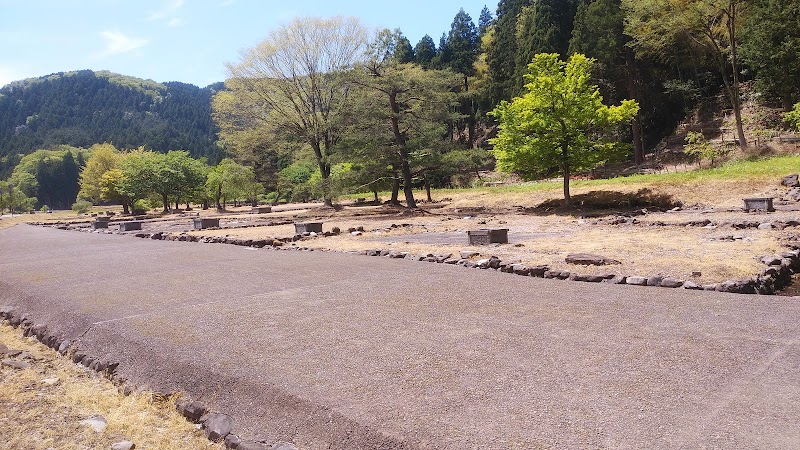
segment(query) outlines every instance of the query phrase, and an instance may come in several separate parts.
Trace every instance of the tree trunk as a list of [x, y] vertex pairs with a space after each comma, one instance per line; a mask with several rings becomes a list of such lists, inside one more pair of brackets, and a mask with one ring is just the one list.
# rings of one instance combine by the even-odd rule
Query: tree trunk
[[427, 176], [426, 175], [424, 179], [426, 194], [426, 198], [427, 202], [432, 202], [430, 181], [429, 180]]
[[169, 211], [170, 205], [168, 197], [166, 194], [162, 194], [162, 201], [164, 209], [163, 210], [164, 213], [168, 213]]
[[412, 184], [413, 178], [408, 160], [408, 156], [405, 149], [403, 150], [402, 175], [403, 175], [404, 191], [406, 203], [407, 208], [417, 208], [417, 205], [413, 195], [413, 188]]
[[731, 45], [731, 60], [733, 76], [734, 110], [736, 120], [737, 132], [739, 139], [740, 147], [747, 148], [747, 142], [744, 134], [741, 113], [741, 106], [740, 91], [738, 67], [736, 36], [736, 21], [737, 15], [736, 6], [737, 0], [731, 0], [729, 3], [731, 12], [729, 16], [729, 33]]
[[374, 203], [377, 204], [379, 203], [378, 191], [377, 190], [373, 190], [374, 198]]
[[399, 195], [400, 179], [398, 174], [395, 169], [393, 172], [393, 180], [392, 193], [390, 201], [391, 204], [399, 204]]
[[122, 202], [123, 212], [124, 215], [130, 214], [130, 210], [128, 201], [127, 200], [123, 200]]
[[[626, 46], [625, 51], [625, 69], [628, 94], [630, 98], [638, 101], [638, 90], [636, 84], [636, 79], [635, 61], [633, 49]], [[639, 167], [644, 161], [644, 152], [641, 122], [638, 112], [632, 121], [631, 126], [634, 148], [634, 163]]]
[[401, 159], [401, 170], [403, 178], [406, 203], [408, 208], [417, 208], [413, 195], [412, 176], [410, 168], [408, 150], [407, 152], [405, 135], [400, 130], [399, 122], [400, 108], [396, 97], [398, 92], [392, 91], [389, 94], [390, 107], [392, 112], [391, 121], [392, 129], [396, 143], [399, 149], [399, 155]]
[[[322, 180], [323, 190], [323, 198], [325, 206], [333, 206], [332, 200], [332, 196], [329, 189], [329, 183], [328, 181], [330, 176], [331, 170], [330, 164], [325, 160], [322, 149], [319, 142], [312, 142], [311, 145], [314, 151], [319, 167]], [[329, 144], [326, 143], [326, 149]]]
[[[570, 178], [569, 152], [568, 154], [569, 143], [566, 139], [562, 143], [562, 150], [561, 161], [563, 180], [563, 189], [565, 204], [566, 208], [571, 206], [571, 199], [569, 186]], [[561, 124], [564, 134], [566, 134], [566, 125], [562, 122]]]

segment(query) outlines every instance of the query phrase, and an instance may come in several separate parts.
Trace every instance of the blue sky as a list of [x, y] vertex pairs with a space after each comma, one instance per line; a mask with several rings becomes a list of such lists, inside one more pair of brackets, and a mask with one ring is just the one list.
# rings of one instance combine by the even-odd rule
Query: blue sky
[[252, 47], [265, 38], [272, 29], [294, 17], [312, 16], [327, 17], [338, 15], [359, 17], [369, 28], [400, 28], [413, 44], [427, 33], [437, 42], [442, 33], [448, 31], [454, 15], [463, 7], [476, 23], [485, 3], [494, 14], [497, 3], [484, 0], [404, 0], [400, 2], [360, 0], [290, 0], [286, 1], [256, 0], [0, 0], [0, 87], [14, 80], [79, 69], [106, 70], [162, 82], [179, 81], [203, 86], [225, 79], [224, 63], [238, 60], [240, 50]]

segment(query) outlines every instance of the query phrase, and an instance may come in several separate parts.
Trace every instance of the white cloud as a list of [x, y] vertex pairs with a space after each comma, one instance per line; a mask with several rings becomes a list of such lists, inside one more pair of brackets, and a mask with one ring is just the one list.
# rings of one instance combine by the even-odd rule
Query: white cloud
[[221, 8], [222, 7], [226, 7], [231, 5], [236, 2], [234, 1], [236, 0], [225, 0], [220, 3]]
[[168, 22], [168, 26], [171, 27], [177, 27], [182, 25], [183, 24], [183, 20], [179, 18], [175, 17], [177, 18], [173, 18]]
[[131, 37], [125, 35], [119, 31], [107, 30], [100, 33], [106, 43], [106, 47], [102, 53], [102, 56], [110, 56], [129, 52], [145, 46], [148, 42], [146, 39]]
[[162, 8], [156, 11], [150, 13], [148, 17], [149, 20], [159, 20], [167, 18], [173, 16], [175, 12], [183, 6], [185, 2], [184, 0], [169, 0], [164, 2], [164, 4]]

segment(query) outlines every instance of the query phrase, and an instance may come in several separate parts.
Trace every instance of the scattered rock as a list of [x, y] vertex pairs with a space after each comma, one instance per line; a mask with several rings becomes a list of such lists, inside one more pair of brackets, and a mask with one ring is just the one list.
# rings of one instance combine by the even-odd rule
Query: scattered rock
[[103, 416], [99, 415], [93, 415], [86, 419], [80, 421], [79, 423], [82, 425], [88, 426], [96, 432], [99, 433], [103, 432], [107, 426], [107, 421]]
[[684, 282], [683, 287], [684, 289], [693, 290], [703, 290], [702, 286], [701, 286], [696, 283], [692, 281], [688, 281]]
[[277, 442], [269, 449], [272, 450], [298, 450], [298, 448], [294, 445], [290, 443], [286, 442]]
[[663, 280], [665, 278], [661, 276], [652, 276], [647, 279], [647, 281], [646, 285], [649, 286], [659, 286]]
[[523, 264], [515, 264], [511, 266], [511, 268], [514, 274], [526, 276], [529, 275], [531, 271], [529, 267]]
[[18, 369], [18, 370], [30, 368], [30, 364], [24, 361], [20, 361], [5, 359], [7, 360], [2, 360], [2, 366], [9, 367], [14, 369]]
[[676, 288], [680, 287], [684, 285], [684, 281], [669, 277], [662, 279], [660, 285], [661, 287], [672, 288]]
[[596, 265], [600, 266], [605, 265], [612, 265], [621, 264], [621, 262], [613, 259], [598, 255], [582, 253], [577, 253], [573, 254], [568, 254], [565, 259], [568, 264], [587, 265]]
[[606, 278], [602, 280], [603, 283], [618, 284], [625, 284], [626, 282], [626, 277], [621, 275], [615, 275], [610, 278]]
[[791, 188], [787, 193], [785, 197], [785, 198], [789, 200], [800, 201], [800, 188]]
[[241, 438], [239, 436], [232, 434], [228, 434], [224, 439], [224, 444], [227, 449], [237, 450], [242, 442]]
[[588, 282], [598, 283], [603, 281], [604, 277], [601, 275], [583, 275], [574, 273], [570, 275], [569, 280], [575, 281]]
[[111, 448], [113, 450], [131, 450], [135, 449], [136, 446], [134, 442], [128, 441], [122, 441], [111, 444]]
[[57, 350], [59, 354], [63, 355], [62, 356], [66, 354], [68, 350], [71, 345], [71, 341], [69, 340], [64, 340], [59, 346]]
[[782, 186], [791, 187], [800, 187], [800, 175], [796, 174], [791, 174], [786, 176], [782, 178], [781, 184]]
[[549, 270], [549, 266], [537, 265], [539, 266], [534, 266], [529, 268], [530, 270], [530, 276], [537, 277], [541, 278], [545, 276], [545, 273]]
[[201, 420], [202, 416], [208, 412], [208, 408], [203, 404], [199, 402], [193, 402], [186, 399], [179, 399], [176, 403], [176, 408], [180, 414], [184, 416], [188, 420], [196, 423]]
[[778, 256], [766, 256], [761, 259], [762, 263], [768, 266], [780, 266], [782, 258]]
[[210, 440], [217, 442], [221, 440], [231, 432], [233, 427], [233, 421], [231, 417], [224, 414], [212, 413], [208, 415], [203, 423], [204, 435]]
[[23, 352], [20, 350], [14, 349], [10, 349], [3, 346], [0, 350], [0, 356], [15, 357], [20, 354]]
[[644, 277], [636, 276], [626, 277], [625, 283], [629, 285], [635, 285], [642, 286], [647, 285], [648, 279]]
[[49, 377], [42, 380], [41, 381], [44, 385], [52, 386], [56, 385], [60, 382], [60, 378], [56, 377]]
[[476, 257], [480, 255], [480, 253], [473, 251], [460, 251], [459, 254], [462, 260], [463, 259], [469, 259], [473, 257]]
[[772, 229], [775, 228], [774, 224], [770, 222], [766, 222], [764, 223], [760, 223], [757, 228], [757, 229], [762, 230]]

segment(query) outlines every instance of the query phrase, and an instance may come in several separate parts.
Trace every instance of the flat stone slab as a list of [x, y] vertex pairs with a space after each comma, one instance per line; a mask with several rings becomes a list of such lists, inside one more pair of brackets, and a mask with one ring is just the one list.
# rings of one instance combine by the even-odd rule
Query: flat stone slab
[[530, 448], [798, 448], [800, 442], [800, 333], [800, 303], [795, 298], [740, 295], [689, 290], [550, 280], [405, 260], [332, 253], [255, 250], [230, 245], [171, 242], [23, 226], [0, 230], [0, 306], [11, 306], [69, 340], [84, 354], [119, 362], [118, 375], [165, 392], [180, 390], [233, 419], [233, 433], [247, 441], [291, 441], [299, 448], [399, 449]]

